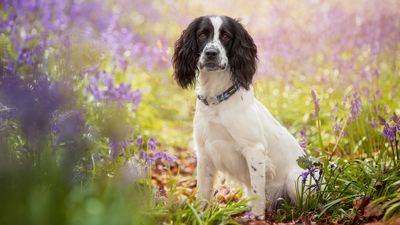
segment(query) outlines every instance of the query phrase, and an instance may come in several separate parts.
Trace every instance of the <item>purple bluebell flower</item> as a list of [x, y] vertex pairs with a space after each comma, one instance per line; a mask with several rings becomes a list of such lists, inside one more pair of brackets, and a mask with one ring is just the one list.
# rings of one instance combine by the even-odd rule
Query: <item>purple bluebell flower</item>
[[380, 124], [375, 118], [371, 117], [369, 121], [369, 125], [370, 124], [372, 128], [376, 128], [379, 127]]
[[349, 95], [345, 95], [343, 98], [343, 107], [346, 107], [347, 106], [348, 96]]
[[170, 163], [172, 163], [176, 161], [177, 159], [177, 157], [169, 155], [168, 153], [160, 151], [155, 152], [152, 156], [149, 157], [145, 151], [141, 150], [140, 153], [139, 157], [150, 164], [152, 164], [152, 162], [159, 160], [164, 160]]
[[[312, 185], [308, 186], [307, 189], [308, 190], [313, 189], [317, 191], [320, 190], [320, 183], [322, 179], [323, 170], [322, 165], [313, 165], [313, 167], [309, 168], [308, 169], [309, 174], [312, 179]], [[322, 168], [319, 168], [320, 167]]]
[[112, 89], [114, 85], [114, 77], [112, 75], [108, 74], [104, 74], [102, 81], [107, 88], [108, 89]]
[[144, 140], [142, 136], [140, 135], [139, 135], [136, 140], [135, 143], [140, 146], [144, 144]]
[[[131, 140], [117, 140], [111, 139], [109, 146], [110, 154], [113, 158], [115, 158], [119, 156], [122, 156], [125, 152], [128, 147], [132, 142]], [[121, 152], [121, 149], [125, 151]]]
[[307, 178], [309, 174], [309, 171], [306, 171], [301, 174], [302, 180], [302, 181], [303, 186], [306, 182]]
[[396, 138], [396, 132], [397, 134], [396, 127], [397, 126], [391, 126], [386, 122], [384, 126], [383, 133], [386, 139], [388, 139], [390, 142], [394, 142]]
[[389, 119], [394, 122], [394, 125], [393, 126], [397, 128], [397, 133], [400, 134], [400, 117], [398, 117], [396, 113], [393, 113], [393, 116]]
[[101, 101], [103, 97], [103, 92], [99, 90], [97, 80], [94, 78], [92, 78], [86, 88], [86, 89], [97, 101]]
[[243, 217], [245, 219], [250, 219], [254, 218], [254, 214], [250, 211], [249, 211], [245, 212], [245, 213]]
[[337, 170], [339, 174], [342, 174], [343, 173], [343, 169], [338, 165], [338, 162], [336, 162], [331, 164], [330, 163], [330, 167], [331, 175], [333, 176], [336, 170]]
[[162, 159], [164, 158], [164, 154], [166, 153], [162, 152], [159, 151], [157, 152], [152, 156], [153, 160], [157, 160]]
[[[115, 84], [113, 76], [111, 74], [99, 72], [95, 77], [92, 77], [89, 83], [86, 88], [89, 93], [95, 97], [96, 101], [100, 102], [103, 101], [107, 103], [116, 103], [121, 106], [123, 106], [126, 104], [134, 104], [135, 107], [137, 107], [141, 100], [141, 92], [138, 90], [131, 90], [130, 84], [120, 83], [119, 85]], [[100, 90], [99, 86], [103, 84], [105, 87]]]
[[335, 103], [333, 108], [332, 109], [332, 113], [337, 113], [337, 111], [338, 103]]
[[93, 159], [96, 161], [100, 161], [102, 158], [103, 157], [101, 153], [96, 153], [92, 155]]
[[176, 156], [172, 156], [167, 154], [164, 159], [170, 163], [172, 163], [176, 161], [177, 159], [177, 157]]
[[214, 191], [213, 196], [216, 196], [218, 194], [219, 190], [218, 189]]
[[300, 174], [301, 178], [302, 185], [306, 185], [307, 179], [309, 178], [311, 182], [311, 185], [307, 185], [306, 191], [307, 190], [313, 189], [315, 190], [319, 190], [322, 181], [323, 173], [323, 165], [316, 159], [312, 157], [302, 156], [297, 159], [297, 161], [298, 165], [305, 170], [304, 172]]
[[350, 119], [353, 120], [357, 118], [361, 113], [362, 109], [362, 104], [360, 96], [357, 92], [355, 92], [351, 101], [350, 112]]
[[128, 63], [126, 59], [119, 59], [118, 62], [120, 66], [125, 73], [126, 69], [127, 71]]
[[[335, 135], [338, 136], [339, 136], [341, 131], [342, 131], [343, 127], [337, 122], [335, 122], [333, 126], [333, 130], [335, 131]], [[342, 136], [346, 136], [347, 134], [346, 129], [344, 129], [342, 135]]]
[[156, 140], [154, 138], [150, 138], [147, 143], [149, 149], [151, 150], [155, 150], [156, 148]]
[[308, 145], [308, 141], [305, 126], [300, 132], [300, 139], [299, 143], [302, 148], [305, 149], [306, 149], [307, 145]]
[[148, 161], [149, 159], [148, 155], [145, 151], [141, 149], [140, 151], [139, 149], [139, 159], [141, 159], [145, 161]]

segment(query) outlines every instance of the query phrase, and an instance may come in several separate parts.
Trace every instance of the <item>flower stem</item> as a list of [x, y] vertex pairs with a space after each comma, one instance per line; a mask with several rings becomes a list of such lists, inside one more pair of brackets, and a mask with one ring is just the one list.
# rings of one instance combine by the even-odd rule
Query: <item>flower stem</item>
[[344, 122], [340, 132], [339, 135], [339, 136], [335, 144], [334, 148], [333, 148], [330, 156], [329, 159], [330, 160], [332, 159], [333, 155], [335, 152], [341, 139], [342, 139], [344, 133], [345, 127], [348, 121], [349, 117], [349, 116], [348, 114]]

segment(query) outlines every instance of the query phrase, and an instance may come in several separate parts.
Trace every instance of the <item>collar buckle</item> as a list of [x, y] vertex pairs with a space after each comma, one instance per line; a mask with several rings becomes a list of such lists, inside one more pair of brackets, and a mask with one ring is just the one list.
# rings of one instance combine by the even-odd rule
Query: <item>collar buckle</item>
[[209, 97], [207, 98], [207, 102], [212, 105], [218, 105], [220, 102], [217, 97], [213, 96], [214, 97]]

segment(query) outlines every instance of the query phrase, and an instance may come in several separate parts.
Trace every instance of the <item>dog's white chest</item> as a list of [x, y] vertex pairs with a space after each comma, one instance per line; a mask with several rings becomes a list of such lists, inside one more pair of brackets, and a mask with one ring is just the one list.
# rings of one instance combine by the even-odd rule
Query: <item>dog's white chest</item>
[[208, 157], [217, 170], [227, 174], [239, 181], [243, 183], [250, 183], [246, 160], [240, 151], [239, 145], [229, 133], [228, 128], [230, 127], [223, 123], [222, 114], [217, 110], [210, 109], [205, 113], [197, 113], [195, 117], [195, 132], [197, 137], [203, 137], [202, 141], [204, 145], [204, 148], [199, 148], [197, 154], [202, 154]]

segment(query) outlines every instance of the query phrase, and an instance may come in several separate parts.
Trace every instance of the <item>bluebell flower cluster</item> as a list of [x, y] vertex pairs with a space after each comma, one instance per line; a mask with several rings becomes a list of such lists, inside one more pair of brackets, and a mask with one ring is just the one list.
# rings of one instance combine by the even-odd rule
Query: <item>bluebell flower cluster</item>
[[311, 180], [311, 184], [307, 186], [306, 190], [316, 190], [316, 191], [320, 190], [323, 178], [323, 173], [324, 169], [323, 169], [322, 165], [314, 165], [310, 167], [307, 167], [307, 170], [301, 174], [302, 181], [301, 179], [301, 181], [303, 185], [306, 185], [307, 181], [307, 179], [310, 175]]
[[156, 148], [156, 140], [154, 138], [150, 138], [147, 143], [148, 146], [150, 150], [155, 150]]
[[136, 107], [139, 105], [142, 95], [139, 90], [131, 90], [130, 84], [120, 83], [118, 86], [115, 82], [113, 75], [107, 73], [99, 72], [95, 75], [97, 76], [92, 77], [87, 87], [87, 91], [92, 94], [96, 101], [101, 102], [103, 101], [107, 103], [116, 103], [121, 106], [125, 106], [127, 104], [132, 104]]
[[383, 130], [383, 134], [387, 140], [391, 141], [389, 142], [394, 142], [396, 139], [397, 129], [398, 129], [395, 123], [395, 125], [389, 125], [389, 123], [385, 122]]
[[32, 148], [36, 148], [39, 146], [34, 146], [38, 139], [45, 137], [50, 131], [52, 119], [55, 114], [66, 102], [67, 88], [63, 88], [63, 84], [48, 80], [47, 76], [36, 76], [32, 78], [24, 79], [17, 75], [10, 72], [0, 76], [0, 101], [8, 108], [7, 112], [14, 114], [9, 116], [13, 117], [18, 123], [22, 132], [32, 146]]
[[400, 158], [400, 148], [399, 144], [400, 136], [400, 119], [395, 112], [394, 114], [393, 112], [393, 116], [390, 117], [388, 121], [387, 121], [383, 118], [379, 116], [381, 126], [382, 124], [383, 126], [383, 130], [382, 132], [386, 140], [388, 140], [390, 144], [390, 147], [392, 151], [392, 155], [394, 163], [397, 163]]
[[[300, 176], [301, 183], [305, 188], [306, 191], [319, 191], [322, 187], [324, 181], [325, 173], [323, 164], [317, 159], [313, 157], [309, 156], [302, 156], [297, 159], [298, 165], [305, 170]], [[343, 169], [339, 166], [338, 162], [328, 164], [330, 165], [326, 168], [330, 171], [330, 176], [338, 175], [343, 173]]]
[[354, 92], [351, 100], [350, 111], [350, 121], [354, 120], [359, 117], [360, 113], [361, 115], [362, 107], [362, 103], [361, 98], [358, 92]]
[[110, 142], [109, 147], [110, 151], [110, 155], [114, 158], [118, 157], [120, 154], [124, 154], [119, 151], [122, 149], [123, 149], [125, 153], [128, 147], [132, 142], [131, 140], [117, 140], [111, 139]]
[[55, 135], [55, 139], [56, 143], [63, 143], [74, 142], [78, 139], [81, 138], [83, 131], [84, 133], [85, 125], [85, 121], [82, 112], [74, 110], [72, 110], [61, 114], [57, 116], [52, 126], [52, 130]]
[[300, 130], [300, 138], [299, 142], [300, 146], [304, 149], [306, 149], [308, 145], [308, 140], [305, 127], [304, 128]]

